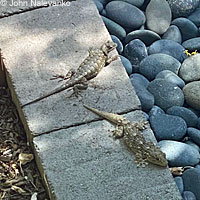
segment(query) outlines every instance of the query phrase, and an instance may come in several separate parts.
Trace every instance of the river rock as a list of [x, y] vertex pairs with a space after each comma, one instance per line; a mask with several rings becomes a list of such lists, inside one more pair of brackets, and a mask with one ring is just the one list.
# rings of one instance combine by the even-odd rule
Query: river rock
[[163, 110], [159, 107], [155, 105], [154, 105], [150, 111], [149, 113], [149, 117], [154, 118], [152, 117], [157, 117], [157, 115], [161, 114], [165, 114], [164, 110]]
[[139, 92], [136, 93], [141, 103], [142, 110], [146, 112], [147, 112], [153, 107], [154, 103], [154, 97], [146, 88], [142, 88]]
[[200, 130], [199, 130], [195, 128], [188, 128], [187, 130], [187, 134], [190, 138], [190, 139], [200, 146]]
[[103, 16], [101, 16], [106, 27], [111, 35], [113, 35], [117, 36], [120, 40], [124, 40], [126, 36], [126, 31], [119, 25], [113, 21]]
[[105, 8], [108, 18], [109, 18], [122, 26], [122, 27], [127, 28], [134, 30], [137, 29], [144, 24], [146, 20], [145, 16], [141, 10], [134, 6], [129, 3], [121, 1], [112, 1], [108, 3]]
[[128, 75], [130, 75], [132, 73], [133, 69], [132, 70], [132, 65], [129, 60], [125, 57], [120, 55], [120, 58], [123, 65]]
[[178, 188], [180, 193], [182, 194], [184, 190], [183, 180], [182, 177], [178, 176], [174, 178], [174, 180]]
[[155, 42], [149, 47], [148, 52], [150, 54], [163, 53], [171, 56], [175, 58], [182, 63], [185, 59], [187, 57], [183, 50], [185, 50], [183, 46], [176, 42], [171, 40], [162, 39]]
[[171, 83], [163, 79], [156, 79], [149, 83], [149, 84], [147, 88], [152, 95], [153, 93], [153, 95], [155, 99], [155, 104], [162, 108], [162, 109], [166, 110], [171, 107], [174, 106], [182, 106], [184, 103], [184, 96], [182, 90], [174, 84]]
[[167, 3], [168, 1], [170, 7], [173, 14], [173, 16], [174, 18], [182, 16], [187, 16], [191, 14], [198, 6], [199, 4], [199, 0], [180, 0], [182, 1], [178, 0], [167, 0]]
[[136, 93], [137, 94], [139, 99], [141, 103], [142, 109], [143, 111], [147, 112], [153, 107], [154, 103], [154, 96], [146, 89], [149, 83], [149, 81], [143, 76], [139, 74], [135, 73], [130, 76], [130, 79], [132, 84], [135, 89]]
[[150, 116], [150, 122], [152, 129], [154, 132], [155, 136], [158, 141], [163, 140], [180, 140], [185, 136], [187, 128], [186, 122], [181, 118], [177, 116], [175, 116], [164, 114], [160, 114], [159, 112], [159, 114], [152, 116], [154, 117]]
[[119, 38], [114, 35], [111, 35], [112, 41], [117, 44], [117, 48], [116, 48], [119, 54], [121, 54], [123, 51], [123, 45], [120, 40]]
[[200, 116], [198, 119], [197, 127], [200, 131]]
[[198, 119], [197, 115], [195, 113], [188, 109], [184, 107], [177, 106], [173, 106], [167, 110], [166, 113], [170, 115], [178, 116], [184, 119], [187, 124], [188, 127], [196, 127]]
[[162, 37], [162, 39], [165, 39], [172, 40], [180, 44], [182, 43], [182, 38], [181, 33], [178, 27], [174, 25], [171, 25], [167, 30]]
[[200, 50], [200, 37], [195, 37], [197, 38], [194, 38], [187, 40], [186, 41], [182, 43], [182, 47], [183, 46], [190, 51], [192, 51], [192, 52], [196, 50]]
[[121, 1], [129, 3], [139, 8], [140, 7], [143, 5], [144, 1], [145, 0], [121, 0]]
[[172, 16], [171, 11], [171, 10], [168, 3], [164, 0], [160, 1], [161, 0], [151, 0], [146, 9], [147, 26], [148, 28], [149, 29], [159, 34], [163, 34], [168, 28], [170, 25]]
[[103, 9], [103, 4], [98, 0], [94, 0], [94, 2], [96, 6], [100, 13]]
[[182, 195], [183, 199], [184, 200], [197, 200], [193, 192], [189, 191], [184, 191]]
[[188, 19], [194, 23], [197, 27], [200, 27], [200, 8], [198, 8], [195, 10], [196, 11], [192, 13], [188, 18]]
[[183, 91], [185, 99], [187, 104], [191, 106], [191, 107], [195, 109], [200, 110], [200, 81], [193, 81], [195, 82], [188, 83], [188, 84], [184, 86]]
[[185, 170], [182, 176], [184, 185], [184, 189], [187, 191], [190, 191], [194, 193], [197, 198], [197, 200], [200, 200], [200, 189], [199, 191], [200, 185], [200, 169], [194, 168], [190, 169]]
[[185, 85], [184, 81], [178, 76], [174, 73], [172, 71], [166, 70], [164, 70], [160, 72], [156, 75], [156, 79], [160, 78], [163, 79], [167, 80], [167, 81], [172, 83], [176, 85], [181, 88], [183, 88]]
[[144, 41], [145, 45], [149, 46], [150, 45], [154, 42], [161, 39], [159, 35], [156, 33], [152, 31], [148, 30], [135, 30], [137, 31], [133, 31], [129, 33], [128, 34], [125, 39], [125, 43], [131, 42], [129, 41], [136, 39], [140, 39], [143, 43]]
[[173, 19], [172, 24], [177, 26], [179, 29], [182, 35], [182, 41], [184, 41], [198, 36], [199, 32], [198, 34], [198, 29], [195, 24], [186, 18], [178, 18], [174, 20]]
[[185, 82], [189, 82], [193, 81], [200, 80], [200, 54], [196, 54], [196, 55], [191, 56], [186, 59], [185, 59], [180, 68], [179, 75]]
[[169, 70], [175, 73], [176, 74], [178, 74], [179, 69], [181, 65], [181, 64], [178, 60], [173, 57], [166, 54], [165, 54], [159, 53], [161, 54], [153, 54], [145, 58], [140, 62], [139, 69], [140, 73], [150, 80], [153, 80], [159, 72], [163, 71], [164, 70]]
[[124, 52], [125, 57], [127, 57], [130, 61], [133, 64], [131, 65], [138, 66], [142, 59], [143, 60], [146, 56], [147, 58], [147, 50], [145, 45], [141, 40], [137, 39], [130, 41], [125, 47]]
[[191, 140], [187, 140], [185, 143], [193, 147], [199, 152], [200, 152], [200, 147], [195, 143]]
[[[200, 158], [199, 152], [194, 148], [187, 144], [180, 142], [168, 140], [162, 140], [164, 141], [160, 141], [158, 144], [163, 152], [166, 154], [166, 157], [168, 161], [168, 164], [172, 167], [176, 167], [193, 166], [197, 164], [199, 162]], [[183, 176], [184, 185], [185, 187], [185, 181]], [[198, 184], [198, 191], [200, 187]], [[195, 179], [195, 177], [191, 177], [191, 178]], [[187, 169], [184, 173], [187, 171], [188, 171]], [[187, 190], [186, 188], [183, 189]]]
[[149, 80], [144, 77], [143, 75], [136, 73], [130, 75], [130, 79], [132, 84], [135, 88], [136, 92], [137, 92], [142, 88], [147, 88], [149, 83]]

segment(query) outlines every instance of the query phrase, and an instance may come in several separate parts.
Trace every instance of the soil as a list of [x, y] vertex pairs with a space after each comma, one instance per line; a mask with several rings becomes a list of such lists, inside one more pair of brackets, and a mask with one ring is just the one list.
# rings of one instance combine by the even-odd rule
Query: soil
[[27, 144], [26, 134], [17, 112], [17, 110], [14, 104], [11, 99], [8, 89], [0, 87], [0, 200], [49, 200], [48, 196], [42, 183], [41, 177], [37, 169], [36, 164], [34, 160], [34, 156], [31, 149]]

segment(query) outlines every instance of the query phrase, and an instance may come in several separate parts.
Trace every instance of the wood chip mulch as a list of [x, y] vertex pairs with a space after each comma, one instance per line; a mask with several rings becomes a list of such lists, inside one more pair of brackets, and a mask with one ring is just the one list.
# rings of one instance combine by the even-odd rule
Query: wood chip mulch
[[25, 132], [19, 118], [16, 108], [9, 95], [9, 91], [1, 87], [0, 90], [0, 200], [49, 200], [49, 199], [42, 183], [41, 178], [34, 161], [34, 156], [32, 153], [30, 146], [27, 145], [26, 136]]

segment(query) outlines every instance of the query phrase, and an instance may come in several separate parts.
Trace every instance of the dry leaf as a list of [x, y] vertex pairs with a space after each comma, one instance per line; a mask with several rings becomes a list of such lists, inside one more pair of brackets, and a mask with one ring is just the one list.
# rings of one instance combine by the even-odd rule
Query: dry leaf
[[171, 173], [174, 175], [182, 175], [184, 170], [184, 168], [182, 167], [172, 167], [174, 168], [170, 168]]
[[25, 165], [27, 163], [31, 162], [33, 159], [34, 158], [33, 154], [20, 153], [18, 158], [18, 162], [19, 161], [21, 165]]
[[11, 189], [12, 190], [18, 193], [22, 194], [26, 194], [26, 191], [21, 188], [17, 186], [12, 186]]
[[[5, 89], [0, 88], [0, 144], [0, 200], [6, 199], [9, 200], [19, 199], [22, 200], [47, 200], [48, 198], [41, 181], [41, 178], [37, 171], [36, 166], [34, 162], [30, 162], [33, 158], [30, 147], [27, 146], [27, 141], [25, 133], [23, 127], [20, 122], [15, 105], [13, 104], [9, 93]], [[5, 91], [2, 93], [3, 89]]]
[[36, 192], [31, 196], [31, 200], [37, 200], [37, 193]]

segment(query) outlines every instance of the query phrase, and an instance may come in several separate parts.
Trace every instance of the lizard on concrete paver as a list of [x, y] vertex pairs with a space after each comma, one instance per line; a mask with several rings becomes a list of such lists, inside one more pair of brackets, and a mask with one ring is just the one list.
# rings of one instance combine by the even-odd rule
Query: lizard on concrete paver
[[135, 161], [139, 167], [140, 166], [145, 167], [148, 163], [149, 162], [159, 166], [166, 167], [168, 163], [166, 159], [166, 154], [161, 151], [159, 147], [155, 145], [152, 141], [146, 141], [141, 131], [145, 129], [146, 127], [147, 122], [131, 122], [127, 119], [122, 116], [117, 114], [100, 111], [94, 108], [92, 108], [86, 105], [84, 105], [84, 107], [105, 119], [110, 122], [116, 125], [116, 130], [113, 131], [113, 135], [117, 138], [123, 138], [124, 141], [127, 146], [130, 150], [130, 151], [134, 153], [135, 157]]
[[87, 81], [97, 76], [99, 72], [104, 68], [102, 67], [109, 65], [110, 63], [118, 58], [118, 56], [110, 57], [109, 58], [108, 53], [115, 49], [118, 45], [111, 41], [106, 41], [101, 47], [101, 48], [94, 49], [90, 49], [89, 51], [89, 55], [80, 65], [76, 71], [72, 69], [64, 76], [60, 75], [56, 75], [55, 78], [61, 78], [65, 80], [69, 79], [66, 83], [52, 91], [52, 92], [46, 94], [34, 100], [23, 105], [21, 106], [23, 107], [39, 101], [45, 98], [65, 90], [73, 87], [74, 91], [77, 93], [78, 89], [86, 89], [88, 85]]

